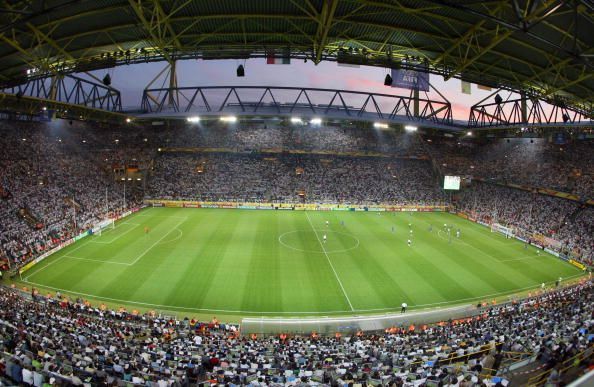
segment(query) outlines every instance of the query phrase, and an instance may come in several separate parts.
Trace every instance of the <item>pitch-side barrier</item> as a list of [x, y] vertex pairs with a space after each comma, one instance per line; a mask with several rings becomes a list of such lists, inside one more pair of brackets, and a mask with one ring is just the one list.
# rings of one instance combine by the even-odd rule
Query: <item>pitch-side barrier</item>
[[151, 199], [144, 202], [147, 206], [160, 207], [183, 208], [209, 208], [232, 209], [261, 210], [306, 210], [329, 211], [360, 211], [381, 212], [385, 211], [390, 212], [446, 212], [450, 207], [445, 205], [426, 205], [428, 206], [416, 205], [373, 204], [367, 205], [341, 204], [321, 203], [281, 203], [259, 202], [225, 202], [170, 200], [158, 199]]
[[380, 331], [397, 326], [404, 327], [415, 326], [463, 318], [469, 318], [484, 313], [484, 309], [469, 305], [413, 311], [408, 311], [404, 313], [393, 313], [378, 315], [372, 315], [337, 317], [312, 317], [280, 318], [271, 317], [243, 318], [241, 324], [241, 331], [243, 335], [260, 334], [309, 334], [313, 332], [324, 335], [339, 333], [344, 334], [353, 334], [360, 331]]

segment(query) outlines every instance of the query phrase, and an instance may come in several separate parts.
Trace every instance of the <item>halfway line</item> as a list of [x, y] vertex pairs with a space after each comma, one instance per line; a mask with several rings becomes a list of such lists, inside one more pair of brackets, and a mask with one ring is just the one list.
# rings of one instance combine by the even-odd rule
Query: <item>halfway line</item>
[[335, 276], [349, 305], [351, 309], [351, 311], [355, 311], [340, 279], [322, 243], [318, 236], [317, 232], [310, 219], [307, 211], [304, 211], [308, 220], [309, 223], [313, 230], [320, 245]]

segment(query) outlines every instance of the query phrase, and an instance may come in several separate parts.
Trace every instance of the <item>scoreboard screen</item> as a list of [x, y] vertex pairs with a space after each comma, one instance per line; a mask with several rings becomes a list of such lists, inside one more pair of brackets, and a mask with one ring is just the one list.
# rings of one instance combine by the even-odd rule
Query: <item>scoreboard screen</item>
[[445, 176], [444, 181], [444, 189], [447, 190], [459, 190], [460, 188], [460, 184], [461, 180], [460, 176]]

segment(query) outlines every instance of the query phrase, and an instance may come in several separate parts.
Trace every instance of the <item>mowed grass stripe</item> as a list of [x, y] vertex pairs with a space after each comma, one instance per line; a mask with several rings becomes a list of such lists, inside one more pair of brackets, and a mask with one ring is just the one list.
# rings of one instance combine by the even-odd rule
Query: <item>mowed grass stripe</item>
[[[433, 302], [441, 302], [446, 294], [451, 296], [454, 292], [462, 298], [472, 293], [458, 282], [459, 272], [457, 276], [451, 275], [449, 266], [443, 262], [435, 263], [435, 257], [441, 257], [443, 253], [436, 254], [435, 250], [424, 250], [423, 254], [418, 253], [420, 249], [431, 248], [430, 244], [424, 240], [426, 236], [409, 216], [397, 217], [386, 213], [378, 216], [370, 214], [364, 219], [366, 224], [378, 224], [377, 228], [367, 227], [363, 236], [365, 240], [381, 239], [391, 243], [392, 254], [387, 256], [394, 261], [391, 267], [398, 283], [405, 285], [398, 287], [404, 295], [402, 300], [412, 305], [425, 303], [429, 300]], [[411, 281], [411, 277], [406, 277], [400, 270], [401, 266], [406, 266], [416, 273], [416, 277], [421, 277], [427, 279], [420, 283]], [[372, 256], [382, 256], [376, 250], [381, 243], [368, 243], [371, 250], [368, 254]], [[397, 307], [401, 302], [393, 302], [385, 307]], [[413, 237], [410, 236], [408, 223], [413, 225]], [[406, 242], [410, 238], [414, 244], [409, 248]], [[392, 225], [396, 226], [395, 231], [391, 231]], [[435, 297], [436, 292], [439, 296]]]
[[[199, 221], [187, 223], [184, 228], [184, 238], [178, 247], [184, 263], [181, 268], [181, 275], [174, 286], [170, 286], [167, 293], [166, 305], [174, 305], [180, 303], [180, 297], [184, 307], [218, 309], [211, 306], [216, 305], [207, 297], [216, 280], [216, 275], [222, 263], [222, 257], [225, 250], [225, 246], [220, 239], [219, 230], [225, 221], [225, 214], [217, 214], [205, 211], [195, 217]], [[171, 270], [178, 271], [175, 262], [171, 262]], [[229, 307], [223, 304], [220, 308]], [[157, 282], [162, 283], [162, 280]]]
[[[455, 272], [455, 267], [441, 259], [443, 253], [435, 249], [430, 242], [431, 235], [423, 231], [412, 217], [406, 216], [395, 222], [393, 216], [380, 216], [375, 218], [377, 222], [383, 223], [383, 229], [390, 233], [397, 242], [403, 257], [399, 259], [399, 264], [395, 269], [398, 276], [408, 279], [407, 288], [414, 290], [407, 301], [408, 304], [423, 304], [429, 302], [441, 302], [447, 299], [444, 295], [449, 295], [454, 291], [463, 296], [469, 292], [466, 288], [458, 282], [458, 277], [466, 275], [473, 275], [472, 273], [458, 272], [456, 276], [450, 276], [450, 272]], [[414, 274], [409, 277], [399, 272], [402, 265]], [[407, 240], [412, 240], [412, 246], [408, 247]], [[410, 231], [409, 222], [412, 226], [413, 232], [411, 237]], [[395, 230], [392, 234], [391, 228], [395, 223]]]
[[[366, 242], [357, 249], [349, 251], [344, 257], [336, 257], [337, 269], [345, 279], [348, 291], [352, 296], [357, 309], [394, 307], [404, 301], [410, 301], [409, 293], [411, 289], [403, 276], [396, 276], [390, 275], [393, 269], [400, 267], [402, 261], [406, 259], [402, 253], [398, 254], [390, 240], [392, 236], [386, 236], [382, 228], [377, 226], [373, 221], [376, 217], [371, 215], [364, 216], [348, 216], [345, 225], [351, 233], [358, 229], [357, 236]], [[376, 238], [381, 235], [387, 238]]]
[[[502, 289], [520, 287], [524, 281], [518, 281], [518, 277], [522, 277], [523, 273], [518, 273], [501, 264], [500, 260], [494, 255], [471, 244], [465, 241], [470, 227], [463, 227], [470, 225], [477, 228], [477, 225], [466, 222], [466, 224], [461, 224], [458, 218], [450, 217], [448, 225], [451, 226], [451, 244], [450, 239], [442, 224], [433, 227], [433, 234], [436, 238], [440, 238], [443, 243], [447, 243], [447, 248], [452, 251], [452, 255], [457, 258], [464, 266], [472, 266], [472, 271], [484, 282], [490, 285], [492, 290], [500, 291]], [[427, 228], [431, 225], [426, 219], [420, 218]], [[461, 238], [455, 235], [458, 228], [461, 232]], [[508, 244], [507, 248], [512, 249], [514, 245]], [[496, 242], [491, 237], [487, 242]], [[499, 252], [503, 247], [498, 247]]]
[[[330, 267], [325, 255], [305, 213], [300, 213], [294, 218], [293, 227], [300, 231], [296, 233], [299, 244], [298, 249], [306, 252], [295, 251], [290, 255], [297, 259], [296, 265], [292, 265], [292, 272], [289, 289], [293, 289], [293, 303], [299, 306], [297, 310], [308, 311], [349, 311], [350, 307], [338, 282], [334, 273]], [[314, 227], [322, 228], [319, 223], [314, 222]], [[305, 271], [300, 270], [304, 265]]]
[[[567, 276], [575, 274], [575, 268], [570, 265], [543, 252], [538, 257], [536, 248], [532, 246], [525, 247], [523, 242], [513, 239], [507, 239], [501, 234], [493, 233], [486, 227], [474, 224], [450, 214], [448, 223], [461, 228], [462, 237], [459, 241], [454, 235], [451, 244], [461, 251], [474, 250], [477, 256], [481, 256], [490, 261], [485, 263], [486, 269], [482, 271], [490, 277], [494, 273], [498, 273], [505, 278], [509, 278], [518, 288], [524, 288], [532, 285], [537, 286], [544, 278], [546, 282], [555, 281], [556, 275]], [[486, 246], [485, 242], [489, 242], [498, 246], [495, 250], [480, 249], [477, 245]], [[506, 262], [501, 256], [521, 257], [517, 261]], [[500, 289], [509, 289], [503, 283], [499, 281]], [[468, 238], [469, 231], [478, 237]], [[475, 241], [482, 241], [482, 243], [475, 243]]]
[[[204, 231], [209, 229], [207, 225], [214, 221], [213, 217], [205, 213], [197, 217], [193, 217], [191, 222], [185, 221], [178, 228], [179, 232], [172, 231], [165, 241], [176, 240], [172, 242], [165, 242], [160, 244], [143, 258], [138, 264], [154, 267], [158, 266], [159, 270], [151, 271], [136, 292], [135, 299], [145, 298], [156, 300], [158, 304], [170, 305], [175, 302], [184, 307], [194, 307], [201, 304], [194, 301], [201, 293], [201, 283], [190, 276], [194, 267], [201, 261], [201, 244], [198, 238]], [[163, 278], [167, 278], [167, 286], [163, 286]], [[185, 243], [178, 243], [181, 238], [185, 238]], [[179, 240], [174, 239], [181, 235]]]
[[[164, 309], [211, 310], [222, 313], [264, 314], [268, 315], [349, 314], [350, 308], [314, 232], [304, 213], [289, 211], [257, 211], [168, 208], [151, 208], [125, 220], [140, 225], [132, 229], [119, 226], [102, 236], [88, 237], [47, 259], [27, 273], [35, 283], [116, 300], [159, 305]], [[542, 252], [542, 257], [521, 260], [533, 250], [526, 252], [521, 243], [492, 234], [489, 229], [449, 214], [431, 213], [405, 213], [309, 212], [312, 224], [319, 234], [328, 233], [328, 240], [324, 247], [356, 311], [397, 309], [404, 300], [411, 306], [433, 304], [454, 303], [458, 300], [477, 299], [489, 294], [504, 293], [579, 274], [579, 270]], [[462, 229], [462, 237], [450, 244], [435, 233], [446, 223]], [[129, 266], [66, 258], [67, 253], [84, 258], [135, 264]], [[413, 247], [407, 247], [409, 221], [413, 226]], [[279, 236], [288, 232], [286, 247], [278, 243]], [[144, 236], [144, 225], [151, 228], [151, 234]], [[507, 262], [501, 257], [520, 260]], [[429, 224], [433, 224], [433, 232], [428, 232]], [[351, 249], [357, 239], [360, 246]], [[91, 243], [109, 240], [113, 243]]]
[[163, 240], [184, 222], [174, 217], [168, 219], [161, 219], [158, 224], [151, 227], [151, 231], [134, 240], [134, 244], [137, 249], [133, 257], [129, 262], [134, 264], [130, 266], [123, 267], [116, 275], [111, 276], [110, 280], [105, 283], [101, 293], [110, 294], [110, 298], [118, 298], [126, 300], [135, 300], [141, 302], [146, 302], [150, 295], [141, 292], [143, 284], [153, 276], [162, 272], [165, 266], [169, 263], [167, 257], [168, 253], [166, 247], [159, 246], [159, 242]]
[[[279, 217], [273, 216], [273, 212], [259, 212], [259, 216], [253, 217], [245, 216], [246, 221], [251, 222], [245, 225], [253, 232], [250, 247], [250, 256], [246, 270], [238, 270], [238, 275], [242, 275], [244, 279], [243, 288], [243, 294], [241, 294], [241, 310], [257, 310], [260, 305], [264, 305], [266, 311], [283, 311], [285, 306], [283, 300], [283, 280], [282, 271], [283, 261], [278, 249], [282, 246], [275, 242], [275, 237], [279, 232]], [[247, 249], [246, 245], [241, 249]]]

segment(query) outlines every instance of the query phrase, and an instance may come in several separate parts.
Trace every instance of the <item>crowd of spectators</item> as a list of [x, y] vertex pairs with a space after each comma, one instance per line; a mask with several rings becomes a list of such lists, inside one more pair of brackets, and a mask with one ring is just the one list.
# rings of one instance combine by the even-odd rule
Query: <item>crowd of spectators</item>
[[[100, 147], [95, 148], [88, 145], [93, 133], [72, 129], [67, 131], [66, 135], [61, 135], [65, 130], [48, 128], [36, 123], [13, 123], [9, 126], [0, 124], [0, 147], [3, 151], [0, 157], [0, 185], [1, 189], [0, 208], [0, 264], [17, 266], [86, 229], [96, 222], [121, 212], [125, 207], [121, 187], [115, 186], [113, 171], [105, 166], [106, 156], [112, 152]], [[134, 206], [139, 201], [131, 191], [125, 206]], [[104, 163], [98, 162], [99, 157]]]
[[[241, 129], [212, 125], [159, 129], [92, 128], [82, 124], [59, 126], [37, 123], [0, 123], [0, 259], [19, 265], [95, 223], [138, 204], [143, 197], [219, 201], [326, 202], [352, 204], [448, 204], [449, 196], [443, 194], [434, 164], [444, 172], [555, 189], [592, 197], [592, 146], [584, 142], [559, 147], [544, 140], [494, 141], [484, 144], [433, 141], [424, 143], [415, 134], [347, 128], [277, 127], [251, 126]], [[0, 287], [0, 348], [6, 355], [0, 361], [0, 376], [18, 384], [41, 386], [43, 382], [58, 384], [121, 385], [122, 381], [151, 386], [187, 385], [202, 382], [210, 383], [268, 385], [364, 384], [488, 386], [489, 369], [499, 366], [502, 351], [535, 352], [549, 368], [592, 345], [593, 288], [589, 281], [570, 288], [553, 290], [520, 302], [486, 309], [478, 318], [421, 327], [396, 327], [385, 332], [329, 337], [246, 337], [238, 334], [238, 326], [144, 316], [93, 308], [82, 300], [71, 302], [58, 297], [28, 296]], [[562, 250], [574, 252], [591, 264], [594, 257], [594, 209], [585, 204], [489, 183], [474, 182], [453, 197], [458, 208], [486, 222], [496, 222], [559, 240]], [[161, 147], [228, 148], [215, 151], [183, 152], [158, 152]], [[140, 169], [142, 184], [129, 180], [129, 169]], [[122, 178], [128, 186], [128, 197], [124, 203]]]
[[354, 152], [374, 152], [405, 156], [413, 156], [425, 154], [422, 142], [417, 135], [405, 132], [366, 129], [362, 129], [357, 124], [351, 127], [296, 125], [287, 126], [279, 125], [275, 126], [259, 123], [242, 123], [240, 128], [233, 125], [206, 124], [175, 127], [161, 131], [157, 135], [162, 147], [191, 147], [226, 148], [238, 151], [246, 151], [277, 150], [288, 151], [295, 150], [313, 152], [333, 152], [337, 153]]
[[[481, 177], [488, 181], [513, 182], [577, 193], [584, 197], [592, 196], [593, 145], [585, 140], [572, 142], [562, 146], [554, 145], [547, 139], [525, 139], [464, 141], [433, 137], [422, 138], [414, 133], [332, 126], [313, 127], [308, 125], [289, 126], [246, 123], [240, 126], [215, 123], [148, 128], [114, 127], [57, 121], [48, 123], [1, 123], [0, 145], [4, 151], [0, 157], [0, 262], [8, 260], [17, 266], [102, 219], [114, 215], [146, 198], [162, 198], [216, 201], [238, 201], [305, 202], [357, 204], [434, 205], [449, 204], [449, 197], [441, 190], [438, 175], [442, 173]], [[580, 205], [574, 202], [492, 185], [473, 184], [470, 189], [463, 190], [457, 203], [460, 207], [517, 227], [563, 241], [563, 247], [592, 259], [592, 208], [577, 210]], [[129, 166], [142, 172], [130, 179]], [[171, 148], [200, 148], [175, 151]], [[124, 185], [128, 191], [124, 200]]]
[[26, 297], [11, 289], [0, 288], [0, 348], [5, 354], [0, 361], [0, 376], [19, 384], [40, 386], [44, 383], [83, 385], [121, 385], [122, 381], [145, 386], [183, 386], [198, 383], [236, 385], [343, 385], [356, 382], [365, 385], [391, 384], [399, 386], [448, 385], [465, 387], [495, 385], [491, 377], [501, 363], [502, 351], [535, 353], [549, 369], [593, 345], [594, 292], [590, 280], [575, 286], [548, 290], [522, 301], [485, 308], [478, 316], [431, 325], [392, 327], [383, 332], [337, 335], [333, 337], [305, 336], [241, 336], [237, 326], [219, 323], [215, 318], [207, 324], [188, 319], [179, 320], [131, 314], [94, 308], [82, 300], [69, 302], [55, 295]]
[[561, 145], [555, 143], [554, 138], [517, 138], [480, 140], [427, 137], [425, 141], [431, 154], [444, 174], [479, 177], [485, 179], [525, 185], [540, 188], [546, 188], [575, 194], [585, 199], [594, 199], [594, 144], [592, 139], [574, 140]]
[[298, 202], [302, 200], [321, 203], [368, 204], [390, 203], [397, 204], [444, 204], [445, 197], [439, 188], [437, 176], [433, 172], [429, 161], [413, 159], [391, 159], [375, 157], [330, 157], [319, 155], [206, 153], [190, 154], [168, 154], [157, 158], [147, 197], [158, 198], [215, 201], [233, 200], [259, 202]]
[[518, 233], [525, 236], [539, 234], [553, 239], [560, 242], [561, 246], [549, 246], [553, 249], [570, 253], [591, 265], [594, 260], [594, 208], [579, 203], [574, 201], [488, 183], [474, 182], [468, 187], [461, 191], [458, 196], [456, 204], [458, 209], [488, 224], [495, 222], [516, 229]]

